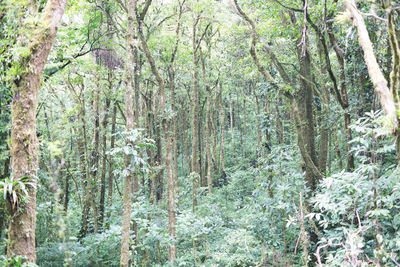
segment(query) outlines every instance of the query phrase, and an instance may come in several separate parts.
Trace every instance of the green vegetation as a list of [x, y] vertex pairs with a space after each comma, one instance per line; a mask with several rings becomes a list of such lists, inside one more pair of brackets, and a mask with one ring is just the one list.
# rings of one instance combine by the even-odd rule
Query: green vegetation
[[183, 0], [163, 1], [139, 0], [73, 0], [16, 1], [4, 0], [0, 2], [0, 266], [355, 266], [400, 266], [400, 107], [398, 94], [400, 77], [400, 5], [397, 1], [335, 0], [318, 1], [296, 0], [247, 1]]

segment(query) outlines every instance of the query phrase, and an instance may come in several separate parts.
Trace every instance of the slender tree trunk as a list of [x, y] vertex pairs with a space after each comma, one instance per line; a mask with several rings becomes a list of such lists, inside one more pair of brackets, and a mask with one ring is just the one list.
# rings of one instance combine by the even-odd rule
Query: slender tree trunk
[[214, 99], [214, 103], [211, 117], [212, 119], [211, 123], [212, 127], [212, 158], [213, 166], [215, 171], [220, 171], [218, 170], [219, 166], [219, 157], [217, 157], [217, 147], [218, 139], [217, 141], [218, 133], [217, 119], [218, 115], [218, 104], [219, 106], [218, 94], [216, 94]]
[[[127, 51], [126, 74], [126, 91], [125, 98], [126, 120], [126, 129], [129, 133], [133, 128], [133, 105], [132, 101], [133, 91], [132, 84], [134, 73], [134, 65], [133, 52], [135, 44], [134, 43], [134, 29], [136, 13], [136, 0], [130, 0], [128, 3], [128, 14], [127, 37]], [[132, 154], [125, 154], [124, 163], [125, 169], [128, 169], [128, 173], [124, 178], [123, 210], [122, 234], [121, 249], [121, 254], [120, 265], [124, 267], [129, 267], [129, 253], [130, 233], [131, 211], [131, 186], [133, 175], [129, 170], [131, 163]], [[132, 145], [128, 140], [125, 145]]]
[[157, 151], [156, 156], [156, 164], [163, 169], [158, 170], [155, 178], [155, 182], [154, 187], [155, 185], [156, 201], [158, 201], [162, 199], [162, 198], [164, 186], [164, 179], [163, 181], [164, 173], [163, 168], [162, 150], [161, 129], [162, 125], [157, 125], [155, 131], [155, 139]]
[[[327, 23], [328, 29], [329, 27], [328, 33], [329, 39], [334, 49], [339, 63], [340, 69], [340, 79], [341, 97], [338, 93], [336, 97], [341, 98], [342, 102], [341, 106], [345, 112], [344, 115], [344, 126], [346, 134], [347, 140], [346, 152], [347, 154], [347, 171], [351, 171], [354, 167], [354, 156], [351, 150], [351, 145], [350, 141], [352, 140], [352, 132], [350, 128], [351, 120], [350, 114], [348, 110], [349, 105], [348, 100], [348, 95], [347, 91], [346, 78], [345, 59], [343, 50], [339, 46], [335, 36], [332, 29], [332, 23]], [[338, 102], [341, 103], [341, 101]]]
[[[266, 120], [270, 121], [270, 108], [271, 104], [269, 100], [266, 100], [265, 102], [264, 111], [264, 116], [268, 119]], [[270, 150], [270, 147], [272, 143], [271, 139], [271, 135], [269, 129], [266, 129], [265, 132], [266, 144], [268, 144], [268, 145], [267, 149]]]
[[246, 154], [246, 144], [247, 128], [247, 124], [246, 126], [247, 120], [246, 103], [246, 99], [244, 96], [243, 103], [243, 119], [242, 123], [243, 135], [243, 154], [244, 158]]
[[337, 136], [337, 132], [336, 129], [334, 133], [335, 143], [335, 150], [338, 158], [339, 164], [339, 169], [342, 170], [343, 170], [343, 164], [340, 148]]
[[187, 125], [186, 117], [185, 113], [187, 112], [184, 112], [181, 117], [182, 117], [182, 123], [183, 127], [182, 132], [183, 138], [184, 150], [187, 166], [187, 168], [189, 175], [192, 171], [192, 166], [190, 156], [190, 148], [189, 139], [187, 136], [187, 130], [188, 132]]
[[173, 160], [174, 170], [173, 168], [174, 174], [174, 186], [176, 205], [178, 205], [179, 201], [179, 197], [178, 170], [178, 128], [177, 119], [175, 118], [172, 126], [174, 130], [173, 131], [173, 139], [172, 148], [174, 152], [173, 156]]
[[257, 155], [260, 156], [261, 140], [261, 121], [260, 117], [261, 115], [261, 111], [259, 97], [254, 92], [255, 96], [256, 102], [256, 107], [257, 115], [256, 113], [257, 125]]
[[[321, 101], [320, 124], [320, 139], [319, 164], [319, 168], [322, 174], [326, 174], [327, 161], [328, 153], [329, 131], [329, 120], [330, 108], [329, 110], [330, 102], [330, 92], [323, 81], [321, 88], [321, 93], [320, 97]], [[318, 44], [319, 57], [321, 62], [325, 61], [323, 56], [324, 52], [323, 46], [321, 41]], [[327, 64], [321, 68], [321, 74], [326, 77], [327, 71]], [[323, 80], [323, 77], [320, 78]]]
[[[70, 166], [69, 161], [66, 161], [66, 171], [64, 181], [64, 189], [63, 196], [64, 194], [63, 203], [63, 208], [64, 214], [67, 214], [69, 201], [69, 191], [70, 191], [69, 187], [70, 179], [70, 174], [71, 176], [69, 169]], [[0, 230], [0, 234], [1, 236], [1, 232]]]
[[82, 126], [81, 131], [81, 138], [77, 139], [82, 143], [78, 144], [78, 148], [80, 156], [81, 182], [82, 187], [84, 190], [84, 197], [82, 211], [81, 227], [79, 235], [81, 238], [86, 236], [88, 229], [89, 216], [90, 208], [90, 175], [88, 159], [87, 136], [86, 125], [86, 121], [85, 114], [86, 116], [85, 105], [85, 98], [83, 89], [81, 93], [83, 96], [79, 99], [80, 103], [80, 111], [79, 115], [81, 122]]
[[[203, 114], [202, 109], [199, 114], [198, 123], [198, 128], [197, 126], [198, 132], [198, 154], [199, 182], [198, 186], [199, 185], [202, 187], [206, 186], [205, 177], [205, 173], [206, 161], [203, 160], [205, 153], [203, 153], [204, 142], [202, 132], [203, 134], [203, 129], [202, 125], [203, 119]], [[204, 164], [202, 163], [205, 162]]]
[[[107, 223], [106, 221], [107, 229], [109, 226], [109, 221], [111, 214], [111, 209], [113, 193], [113, 182], [114, 178], [113, 173], [113, 157], [109, 157], [108, 181], [108, 196], [107, 205], [109, 209], [107, 213]], [[110, 150], [113, 150], [115, 146], [115, 138], [116, 122], [117, 106], [114, 100], [113, 107], [112, 116], [111, 131]]]
[[329, 135], [328, 148], [328, 161], [327, 165], [328, 170], [328, 174], [331, 174], [332, 158], [332, 134], [330, 131]]
[[[137, 41], [137, 37], [135, 37], [135, 40], [133, 50], [133, 57], [134, 71], [133, 75], [134, 83], [134, 108], [135, 106], [134, 114], [134, 125], [136, 128], [140, 128], [139, 122], [140, 106], [139, 100], [140, 92], [140, 82], [141, 66], [139, 63], [139, 57], [138, 53], [139, 45]], [[135, 195], [139, 190], [139, 184], [138, 177], [136, 173], [133, 174], [133, 179], [132, 190]], [[137, 233], [137, 226], [135, 221], [133, 224], [134, 232]], [[136, 201], [136, 198], [134, 196], [133, 201]], [[135, 237], [135, 242], [137, 242], [136, 238]]]
[[212, 135], [211, 130], [212, 132], [211, 119], [211, 102], [211, 91], [207, 94], [209, 95], [207, 101], [207, 119], [206, 126], [207, 134], [206, 132], [207, 138], [206, 142], [207, 170], [207, 178], [208, 190], [211, 195], [213, 191], [213, 183], [211, 173], [212, 168], [211, 155], [211, 141]]
[[234, 128], [233, 111], [231, 95], [228, 96], [230, 96], [229, 99], [230, 116], [230, 124], [231, 138], [231, 142], [233, 154], [234, 154], [235, 141], [234, 140]]
[[[105, 192], [106, 186], [106, 177], [107, 155], [107, 132], [108, 116], [108, 112], [110, 105], [110, 99], [106, 97], [106, 100], [104, 108], [104, 115], [102, 123], [103, 132], [102, 149], [102, 171], [101, 176], [100, 203], [100, 213], [99, 224], [101, 229], [103, 229], [104, 217]], [[113, 87], [109, 76], [110, 88]]]
[[[211, 113], [211, 109], [212, 95], [210, 86], [206, 77], [207, 77], [205, 65], [205, 56], [203, 56], [202, 50], [200, 50], [203, 79], [203, 82], [206, 88], [207, 97], [206, 101], [206, 126], [205, 124], [206, 130], [206, 180], [209, 194], [212, 194], [213, 188], [211, 172], [212, 168], [211, 155], [211, 142], [212, 136]], [[201, 186], [204, 186], [203, 182]], [[210, 50], [209, 53], [211, 54]]]
[[93, 137], [94, 143], [94, 148], [92, 152], [91, 159], [91, 167], [92, 171], [91, 176], [91, 180], [89, 184], [91, 196], [90, 196], [93, 214], [94, 232], [97, 233], [98, 231], [98, 211], [96, 203], [97, 188], [99, 163], [99, 131], [100, 133], [99, 112], [100, 90], [97, 86], [95, 93], [93, 104], [93, 109], [95, 118], [94, 125], [94, 139]]
[[284, 133], [283, 125], [280, 117], [279, 106], [278, 108], [278, 103], [275, 104], [276, 124], [276, 131], [278, 143], [281, 145], [283, 144], [284, 135], [283, 131]]
[[198, 150], [198, 142], [199, 144], [198, 135], [198, 126], [199, 124], [198, 119], [199, 113], [199, 86], [198, 67], [199, 61], [197, 51], [197, 28], [198, 18], [192, 28], [192, 46], [193, 68], [193, 94], [192, 103], [193, 105], [192, 118], [192, 174], [193, 172], [192, 179], [192, 206], [194, 210], [197, 205], [197, 190], [199, 181], [198, 180], [200, 172], [198, 164], [199, 160]]
[[[169, 196], [177, 198], [173, 201], [178, 205], [178, 197], [179, 193], [178, 180], [178, 149], [177, 140], [178, 136], [177, 113], [176, 105], [175, 100], [176, 96], [175, 95], [175, 72], [174, 63], [176, 54], [178, 50], [178, 46], [180, 41], [180, 36], [181, 20], [183, 12], [183, 6], [179, 3], [179, 13], [177, 23], [176, 32], [175, 30], [176, 35], [176, 39], [174, 49], [172, 53], [170, 62], [169, 71], [170, 84], [171, 94], [171, 108], [175, 115], [172, 120], [173, 133], [169, 135], [172, 139], [172, 145], [171, 149], [173, 150], [172, 160], [173, 168], [173, 182], [174, 194]], [[174, 216], [173, 222], [175, 226], [175, 214], [170, 213], [170, 216]], [[173, 260], [177, 255], [170, 255]], [[173, 236], [175, 236], [175, 229], [173, 229]], [[172, 229], [169, 230], [172, 232]], [[170, 221], [172, 223], [171, 218]]]
[[225, 144], [224, 137], [225, 133], [224, 132], [225, 116], [225, 112], [224, 108], [222, 95], [223, 91], [222, 87], [222, 83], [219, 83], [220, 88], [219, 99], [219, 108], [220, 128], [220, 156], [219, 154], [220, 160], [219, 159], [220, 165], [220, 169], [222, 173], [224, 172], [225, 168]]
[[[0, 239], [2, 236], [3, 230], [5, 226], [6, 220], [6, 211], [2, 209], [0, 209]], [[10, 175], [9, 171], [10, 157], [9, 157], [5, 159], [4, 163], [4, 167], [2, 176], [4, 179]]]

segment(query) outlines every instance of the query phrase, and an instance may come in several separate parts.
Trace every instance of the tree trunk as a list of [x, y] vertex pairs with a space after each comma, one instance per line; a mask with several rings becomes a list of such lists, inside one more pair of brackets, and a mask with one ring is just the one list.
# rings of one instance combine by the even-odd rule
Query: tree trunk
[[218, 131], [217, 121], [218, 115], [218, 106], [219, 104], [218, 95], [219, 94], [215, 95], [213, 109], [211, 117], [212, 119], [211, 123], [212, 127], [212, 157], [213, 167], [215, 171], [220, 171], [218, 170], [219, 166], [219, 163], [217, 155]]
[[99, 112], [100, 90], [98, 86], [94, 92], [95, 94], [93, 103], [94, 121], [93, 144], [94, 148], [91, 155], [91, 166], [92, 171], [91, 176], [91, 180], [89, 184], [90, 192], [91, 196], [90, 197], [92, 207], [94, 228], [94, 233], [98, 233], [98, 212], [96, 202], [97, 189], [99, 162], [99, 141], [100, 123]]
[[208, 93], [207, 104], [207, 109], [206, 114], [207, 112], [206, 118], [207, 122], [206, 123], [206, 132], [207, 138], [206, 142], [207, 172], [207, 179], [208, 191], [211, 195], [212, 194], [213, 190], [213, 183], [211, 173], [212, 168], [211, 155], [211, 141], [212, 135], [211, 130], [212, 132], [211, 119], [211, 94], [210, 89]]
[[[182, 132], [184, 148], [185, 157], [186, 159], [188, 175], [189, 174], [192, 172], [192, 168], [190, 156], [190, 148], [189, 139], [187, 136], [187, 130], [188, 132], [187, 126], [186, 115], [184, 114], [182, 114], [182, 123], [183, 127]], [[185, 111], [184, 113], [186, 113]]]
[[[99, 224], [101, 229], [103, 229], [104, 217], [105, 192], [106, 184], [106, 177], [107, 155], [107, 132], [108, 116], [108, 112], [110, 105], [110, 100], [107, 96], [104, 109], [104, 115], [102, 123], [103, 132], [102, 149], [102, 168], [101, 179], [100, 200], [100, 213]], [[110, 88], [112, 88], [112, 84], [110, 78], [109, 76]]]
[[[27, 187], [28, 195], [28, 199], [19, 212], [12, 211], [12, 219], [9, 223], [7, 251], [7, 256], [11, 257], [16, 255], [25, 256], [27, 262], [36, 262], [35, 248], [36, 206], [36, 192], [38, 161], [38, 142], [36, 132], [36, 110], [41, 79], [44, 67], [56, 36], [57, 30], [66, 6], [66, 0], [49, 0], [42, 14], [41, 20], [35, 28], [31, 30], [32, 36], [27, 46], [29, 53], [20, 62], [20, 69], [24, 70], [14, 78], [13, 85], [14, 97], [11, 106], [11, 120], [12, 124], [11, 139], [11, 167], [14, 180], [27, 179], [36, 186], [32, 187]], [[12, 207], [12, 203], [7, 204]]]
[[81, 93], [82, 95], [81, 99], [77, 99], [80, 101], [80, 109], [79, 116], [82, 124], [82, 128], [80, 129], [81, 135], [80, 133], [81, 138], [78, 139], [78, 147], [80, 158], [81, 180], [81, 184], [84, 191], [84, 197], [82, 209], [82, 217], [81, 221], [82, 221], [80, 230], [79, 237], [82, 238], [86, 236], [88, 230], [88, 226], [90, 207], [90, 175], [88, 159], [87, 133], [86, 128], [86, 121], [85, 114], [86, 116], [85, 105], [85, 99], [84, 92], [82, 89]]
[[[398, 131], [398, 117], [396, 113], [396, 106], [399, 101], [398, 90], [389, 90], [387, 81], [384, 76], [375, 57], [371, 40], [363, 18], [356, 5], [354, 0], [345, 0], [344, 3], [346, 9], [350, 12], [353, 22], [357, 29], [358, 35], [358, 40], [363, 52], [365, 62], [368, 68], [368, 72], [371, 80], [374, 86], [375, 92], [379, 97], [383, 109], [392, 123], [393, 130], [399, 132], [395, 135], [398, 135], [400, 131]], [[389, 35], [394, 35], [394, 34], [389, 25]], [[388, 19], [388, 24], [391, 25], [391, 19]], [[392, 84], [392, 86], [398, 87], [398, 84]], [[400, 163], [400, 149], [398, 152]], [[394, 69], [398, 68], [398, 64]]]
[[[109, 209], [107, 213], [107, 221], [106, 223], [108, 229], [109, 227], [109, 221], [111, 214], [111, 209], [113, 193], [113, 179], [114, 181], [113, 172], [113, 157], [110, 157], [109, 160], [108, 181], [108, 196], [107, 205]], [[115, 135], [117, 107], [115, 100], [113, 104], [111, 131], [110, 150], [113, 150], [115, 146]]]
[[261, 135], [261, 120], [260, 115], [261, 117], [261, 111], [259, 98], [256, 94], [254, 91], [254, 93], [256, 101], [256, 109], [257, 115], [256, 113], [257, 125], [257, 155], [260, 156], [261, 140], [262, 136]]
[[192, 102], [193, 106], [192, 117], [192, 171], [192, 206], [194, 210], [197, 205], [197, 190], [199, 181], [198, 180], [200, 172], [198, 162], [199, 162], [198, 151], [197, 152], [199, 142], [198, 137], [198, 129], [199, 121], [198, 123], [199, 109], [199, 86], [198, 67], [199, 61], [197, 51], [197, 28], [198, 18], [192, 28], [192, 47], [193, 69], [193, 93]]
[[247, 127], [246, 123], [247, 121], [246, 103], [246, 99], [244, 96], [243, 101], [243, 119], [241, 123], [242, 127], [241, 126], [243, 134], [242, 135], [243, 140], [242, 141], [242, 154], [244, 158], [246, 155], [246, 145]]
[[233, 111], [231, 95], [229, 95], [229, 100], [230, 116], [230, 123], [231, 139], [231, 143], [233, 154], [234, 156], [234, 150], [235, 152], [234, 146], [235, 148], [234, 135], [234, 128]]
[[284, 140], [283, 141], [284, 137], [283, 132], [284, 132], [282, 122], [280, 116], [279, 110], [278, 103], [275, 104], [276, 124], [276, 129], [277, 139], [279, 144], [282, 145]]
[[[330, 108], [329, 110], [330, 102], [330, 93], [324, 82], [322, 82], [321, 87], [321, 93], [320, 97], [321, 101], [320, 123], [320, 137], [319, 164], [319, 168], [322, 174], [326, 174], [326, 170], [328, 153], [329, 129], [330, 129], [329, 124], [329, 120]], [[323, 62], [324, 60], [324, 51], [323, 46], [321, 41], [317, 44], [319, 55], [320, 61]], [[321, 71], [322, 76], [326, 76], [328, 69], [326, 61], [324, 66], [322, 66]], [[321, 80], [324, 81], [324, 77], [321, 77]]]
[[[307, 42], [308, 42], [306, 36], [303, 45], [297, 47], [297, 53], [300, 70], [300, 90], [298, 93], [296, 102], [297, 102], [299, 114], [301, 119], [301, 130], [297, 135], [302, 135], [301, 138], [304, 142], [305, 149], [313, 163], [318, 169], [318, 163], [316, 158], [315, 145], [314, 121], [313, 106], [313, 94], [311, 68], [311, 59], [309, 54]], [[314, 191], [318, 182], [319, 177], [315, 176], [312, 170], [313, 167], [303, 158], [305, 165], [306, 175], [305, 179], [308, 187], [311, 191]]]
[[222, 83], [219, 83], [220, 88], [219, 99], [219, 108], [220, 128], [220, 156], [219, 154], [220, 160], [219, 159], [220, 165], [220, 169], [223, 174], [225, 167], [225, 155], [224, 136], [224, 132], [225, 116], [225, 112], [224, 108], [222, 95], [223, 91], [222, 87]]
[[[134, 67], [133, 50], [135, 45], [134, 42], [134, 31], [136, 12], [136, 0], [130, 0], [128, 3], [128, 14], [127, 37], [127, 50], [126, 73], [126, 89], [125, 98], [126, 120], [126, 127], [127, 133], [133, 129], [133, 105], [132, 101], [133, 91], [132, 84], [134, 72]], [[131, 185], [133, 174], [129, 169], [131, 166], [131, 161], [132, 155], [128, 154], [125, 154], [124, 162], [124, 166], [128, 171], [124, 178], [123, 210], [122, 234], [121, 249], [121, 254], [120, 265], [124, 267], [130, 266], [129, 262], [130, 234], [131, 210]], [[128, 140], [125, 145], [129, 146], [132, 145]]]
[[[67, 214], [69, 201], [69, 194], [70, 188], [69, 190], [70, 174], [71, 176], [69, 169], [69, 161], [66, 161], [66, 171], [64, 181], [64, 189], [63, 196], [64, 194], [63, 201], [63, 208], [64, 214]], [[1, 231], [0, 234], [1, 236]]]

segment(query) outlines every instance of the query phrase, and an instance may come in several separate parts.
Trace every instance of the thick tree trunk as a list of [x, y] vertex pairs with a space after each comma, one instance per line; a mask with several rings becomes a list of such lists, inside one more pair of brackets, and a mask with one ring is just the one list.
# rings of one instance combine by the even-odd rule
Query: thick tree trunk
[[[297, 102], [299, 114], [301, 119], [301, 130], [297, 135], [302, 135], [301, 138], [304, 142], [305, 149], [313, 163], [318, 169], [318, 163], [316, 158], [315, 143], [315, 139], [313, 105], [313, 94], [311, 68], [311, 60], [307, 45], [307, 38], [305, 37], [303, 45], [297, 47], [297, 53], [300, 70], [300, 90], [298, 93], [296, 102]], [[305, 180], [308, 187], [312, 191], [314, 191], [318, 182], [319, 177], [315, 176], [311, 164], [303, 158], [305, 166], [306, 174]]]
[[[38, 142], [36, 134], [36, 110], [41, 79], [44, 67], [56, 36], [57, 30], [66, 6], [66, 0], [48, 0], [40, 21], [36, 27], [31, 31], [32, 35], [27, 46], [29, 54], [20, 61], [22, 73], [15, 77], [13, 86], [14, 96], [11, 107], [11, 119], [12, 123], [11, 138], [11, 167], [14, 180], [22, 179], [26, 177], [35, 185], [37, 184], [38, 156]], [[36, 206], [36, 186], [32, 187], [28, 187], [28, 199], [17, 213], [14, 209], [12, 215], [12, 219], [9, 223], [7, 253], [9, 257], [16, 255], [24, 256], [28, 262], [36, 262], [35, 248]], [[12, 207], [12, 203], [7, 204]]]
[[[396, 113], [396, 104], [398, 104], [398, 92], [396, 91], [391, 92], [386, 84], [388, 84], [380, 68], [375, 56], [372, 43], [369, 37], [369, 34], [367, 29], [363, 18], [356, 5], [354, 0], [345, 0], [344, 3], [345, 7], [350, 13], [355, 26], [356, 26], [358, 34], [358, 40], [360, 45], [363, 50], [364, 59], [367, 66], [369, 75], [372, 82], [374, 86], [375, 92], [379, 97], [382, 107], [385, 112], [390, 120], [391, 120], [393, 129], [396, 130], [398, 126], [398, 119]], [[389, 29], [389, 35], [390, 33], [390, 27]], [[397, 84], [394, 86], [398, 86]]]

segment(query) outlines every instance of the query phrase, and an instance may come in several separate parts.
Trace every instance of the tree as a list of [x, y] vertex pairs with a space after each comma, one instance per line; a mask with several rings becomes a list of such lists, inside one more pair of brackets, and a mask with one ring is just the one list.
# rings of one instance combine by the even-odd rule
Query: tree
[[390, 90], [387, 81], [383, 74], [375, 56], [372, 43], [363, 18], [356, 5], [355, 1], [348, 0], [344, 2], [347, 10], [357, 29], [359, 43], [364, 53], [364, 59], [368, 68], [368, 72], [376, 93], [379, 97], [381, 105], [387, 115], [390, 126], [396, 138], [396, 149], [399, 165], [400, 163], [400, 141], [399, 120], [400, 116], [399, 103], [399, 97], [398, 93], [399, 87], [400, 63], [400, 43], [398, 35], [396, 32], [393, 6], [392, 1], [389, 1], [387, 6], [388, 10], [388, 16], [387, 21], [390, 46], [392, 50], [392, 68], [390, 76]]
[[[66, 0], [49, 0], [41, 14], [41, 18], [37, 26], [32, 26], [25, 22], [25, 29], [33, 28], [26, 42], [26, 50], [20, 60], [14, 63], [13, 69], [20, 70], [14, 75], [12, 88], [14, 93], [11, 110], [12, 129], [11, 136], [11, 167], [14, 180], [18, 180], [28, 178], [32, 185], [28, 187], [27, 199], [23, 206], [21, 211], [15, 210], [15, 203], [7, 203], [12, 211], [12, 219], [9, 223], [9, 244], [7, 250], [8, 256], [18, 255], [25, 256], [27, 261], [31, 262], [35, 262], [36, 258], [35, 249], [35, 236], [36, 216], [35, 212], [36, 204], [36, 193], [38, 162], [38, 142], [36, 134], [36, 111], [38, 96], [43, 70], [57, 33], [58, 27], [62, 18], [66, 5]], [[33, 10], [36, 9], [35, 2], [31, 2], [28, 8]], [[32, 16], [37, 15], [33, 12]]]

